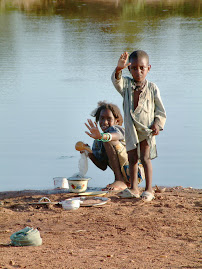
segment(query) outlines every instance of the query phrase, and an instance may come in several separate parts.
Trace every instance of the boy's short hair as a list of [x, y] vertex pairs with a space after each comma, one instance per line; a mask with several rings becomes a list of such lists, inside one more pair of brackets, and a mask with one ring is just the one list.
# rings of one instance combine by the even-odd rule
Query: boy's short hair
[[99, 120], [100, 114], [103, 109], [107, 109], [111, 110], [112, 113], [114, 117], [117, 121], [117, 124], [121, 126], [122, 126], [123, 122], [123, 120], [120, 110], [117, 105], [116, 105], [112, 103], [108, 103], [105, 101], [99, 101], [98, 103], [98, 107], [94, 110], [91, 112], [91, 116], [95, 117], [95, 121], [98, 122]]
[[130, 63], [133, 59], [144, 58], [148, 61], [148, 65], [149, 63], [149, 56], [145, 51], [141, 50], [136, 50], [138, 51], [133, 51], [129, 56], [129, 61]]

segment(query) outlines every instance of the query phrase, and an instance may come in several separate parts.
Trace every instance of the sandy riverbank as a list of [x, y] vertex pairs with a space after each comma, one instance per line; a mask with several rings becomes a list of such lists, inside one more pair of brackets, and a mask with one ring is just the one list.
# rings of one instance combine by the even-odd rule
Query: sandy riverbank
[[[156, 193], [156, 199], [150, 203], [146, 203], [140, 200], [128, 199], [120, 199], [114, 194], [107, 194], [106, 197], [110, 197], [110, 201], [104, 205], [97, 207], [82, 207], [74, 211], [64, 211], [60, 205], [33, 205], [44, 195], [37, 193], [24, 191], [20, 192], [14, 192], [0, 193], [0, 249], [1, 253], [0, 268], [29, 268], [33, 269], [48, 268], [60, 269], [64, 268], [77, 269], [106, 268], [110, 269], [159, 268], [200, 268], [200, 225], [201, 190], [176, 188], [168, 188], [164, 193]], [[6, 246], [10, 241], [10, 235], [27, 226], [39, 229], [43, 242], [41, 247], [18, 247]], [[75, 195], [68, 193], [46, 194], [51, 201], [60, 201]]]

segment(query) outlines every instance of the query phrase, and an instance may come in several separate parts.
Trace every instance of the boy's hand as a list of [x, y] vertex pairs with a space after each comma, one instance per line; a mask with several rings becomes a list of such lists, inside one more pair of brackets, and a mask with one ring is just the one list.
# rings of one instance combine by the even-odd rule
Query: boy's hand
[[159, 125], [156, 123], [154, 123], [151, 127], [152, 131], [153, 130], [152, 134], [154, 135], [158, 135], [160, 130]]
[[102, 136], [99, 130], [96, 122], [94, 123], [93, 124], [92, 120], [88, 119], [88, 125], [86, 122], [85, 124], [88, 129], [89, 129], [90, 133], [86, 131], [85, 133], [91, 137], [91, 138], [96, 139], [101, 139], [102, 137]]
[[126, 63], [128, 62], [128, 58], [129, 56], [128, 52], [123, 52], [125, 53], [122, 53], [118, 61], [116, 69], [117, 72], [121, 71], [121, 70], [126, 68], [132, 64], [130, 63]]

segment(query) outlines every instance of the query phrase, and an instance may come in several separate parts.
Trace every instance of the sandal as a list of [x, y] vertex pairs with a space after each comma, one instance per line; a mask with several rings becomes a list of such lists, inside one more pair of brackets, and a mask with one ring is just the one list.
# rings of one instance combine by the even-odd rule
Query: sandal
[[141, 197], [143, 201], [148, 202], [153, 201], [151, 200], [155, 199], [155, 195], [154, 197], [153, 193], [146, 191], [145, 191], [141, 194], [140, 198]]
[[120, 198], [140, 198], [140, 195], [138, 194], [134, 194], [127, 188], [121, 192], [117, 194]]

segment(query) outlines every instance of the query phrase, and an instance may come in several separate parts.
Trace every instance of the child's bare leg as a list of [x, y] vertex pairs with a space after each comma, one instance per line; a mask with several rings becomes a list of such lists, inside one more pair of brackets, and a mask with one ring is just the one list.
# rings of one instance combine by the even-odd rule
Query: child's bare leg
[[127, 152], [128, 153], [129, 167], [130, 178], [131, 188], [131, 192], [134, 194], [139, 194], [138, 185], [138, 158], [137, 149], [132, 150]]
[[146, 140], [145, 140], [140, 143], [140, 157], [142, 164], [144, 168], [145, 174], [146, 184], [145, 191], [152, 193], [152, 165], [150, 157], [150, 148]]
[[106, 188], [104, 189], [118, 190], [122, 190], [128, 187], [127, 186], [127, 185], [122, 174], [120, 165], [118, 156], [116, 151], [113, 145], [114, 145], [117, 143], [113, 141], [111, 142], [104, 143], [104, 145], [110, 164], [115, 176], [115, 180], [112, 184], [108, 184]]

